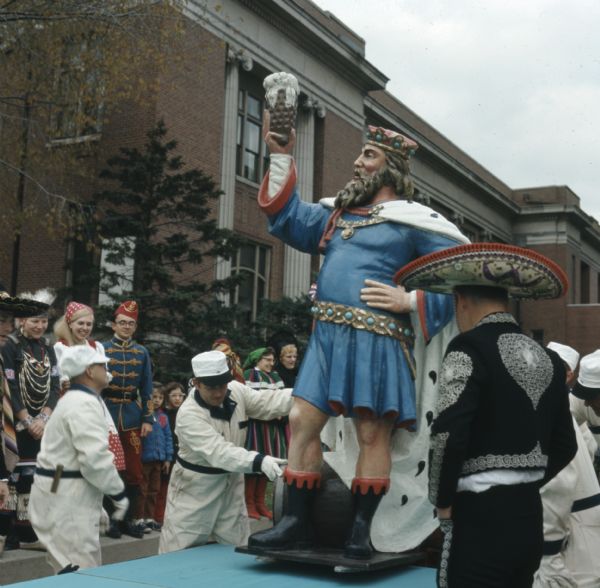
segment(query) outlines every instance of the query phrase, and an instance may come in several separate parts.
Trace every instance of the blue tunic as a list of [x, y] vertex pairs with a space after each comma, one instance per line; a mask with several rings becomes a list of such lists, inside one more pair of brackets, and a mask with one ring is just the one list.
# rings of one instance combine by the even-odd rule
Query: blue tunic
[[112, 381], [102, 393], [103, 398], [119, 432], [141, 428], [142, 422], [153, 424], [153, 405], [151, 401], [152, 391], [152, 375], [150, 355], [145, 347], [133, 341], [125, 342], [114, 336], [110, 341], [102, 343], [109, 360], [108, 368], [113, 377]]
[[[411, 426], [416, 417], [415, 388], [407, 360], [397, 339], [344, 325], [317, 321], [294, 386], [294, 395], [302, 398], [329, 415], [337, 414], [340, 406], [346, 416], [364, 416], [363, 408], [381, 418], [385, 414], [395, 414], [397, 425]], [[350, 239], [342, 239], [340, 229], [336, 229], [326, 247], [324, 261], [317, 281], [317, 300], [361, 308], [398, 318], [391, 313], [368, 307], [359, 297], [366, 278], [393, 285], [393, 275], [407, 263], [426, 254], [458, 245], [457, 241], [436, 233], [391, 221], [383, 223], [357, 228]], [[269, 231], [292, 247], [311, 254], [319, 254], [318, 245], [332, 211], [323, 205], [303, 203], [295, 190], [287, 203], [276, 213], [269, 217]], [[452, 296], [426, 293], [423, 310], [425, 326], [430, 338], [446, 325], [453, 316]], [[366, 218], [343, 212], [341, 219], [346, 220], [362, 220]]]

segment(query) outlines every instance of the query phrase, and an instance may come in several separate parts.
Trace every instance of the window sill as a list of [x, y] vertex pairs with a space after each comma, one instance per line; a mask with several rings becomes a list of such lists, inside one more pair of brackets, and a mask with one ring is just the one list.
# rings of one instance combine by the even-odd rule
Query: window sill
[[55, 147], [66, 145], [72, 145], [76, 144], [96, 142], [101, 139], [101, 133], [94, 133], [96, 134], [81, 135], [81, 136], [58, 139], [54, 139], [46, 143], [46, 147], [50, 148]]
[[254, 188], [258, 190], [260, 186], [260, 182], [255, 182], [244, 177], [239, 175], [236, 175], [236, 181]]

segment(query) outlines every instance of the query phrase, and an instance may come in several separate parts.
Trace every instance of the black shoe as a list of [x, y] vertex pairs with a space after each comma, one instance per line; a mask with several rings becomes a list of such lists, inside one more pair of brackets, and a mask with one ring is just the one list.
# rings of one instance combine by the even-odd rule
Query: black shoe
[[160, 532], [162, 528], [162, 524], [152, 519], [150, 520], [146, 520], [145, 522], [146, 528], [152, 531]]
[[126, 520], [122, 525], [122, 533], [129, 536], [140, 539], [144, 537], [145, 525], [141, 525], [131, 520]]
[[110, 537], [111, 538], [117, 539], [121, 538], [122, 534], [119, 524], [119, 522], [112, 519], [111, 518], [109, 527], [107, 531], [106, 532], [106, 536]]
[[355, 515], [350, 537], [346, 543], [344, 549], [344, 556], [353, 559], [368, 559], [372, 556], [373, 550], [370, 541], [370, 531], [372, 519], [385, 492], [381, 491], [379, 494], [375, 494], [371, 486], [366, 495], [363, 495], [359, 488], [354, 495], [355, 505]]
[[280, 521], [273, 528], [258, 532], [249, 537], [248, 547], [270, 550], [305, 549], [311, 547], [314, 542], [314, 532], [310, 517], [310, 505], [318, 488], [307, 489], [306, 487], [298, 488], [295, 482], [287, 486], [287, 511]]
[[18, 537], [14, 535], [7, 535], [4, 547], [4, 551], [7, 551], [20, 549], [20, 542]]

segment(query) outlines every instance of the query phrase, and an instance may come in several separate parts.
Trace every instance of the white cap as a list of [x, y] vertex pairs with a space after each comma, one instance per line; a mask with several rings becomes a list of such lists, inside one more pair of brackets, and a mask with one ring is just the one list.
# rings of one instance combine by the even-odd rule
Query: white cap
[[105, 364], [109, 361], [105, 354], [102, 346], [95, 348], [87, 344], [83, 345], [76, 345], [68, 347], [64, 347], [60, 355], [59, 364], [59, 370], [61, 375], [70, 379], [82, 374], [88, 366], [96, 364]]
[[197, 355], [191, 361], [193, 373], [196, 378], [205, 379], [215, 383], [222, 381], [225, 383], [232, 379], [230, 369], [227, 362], [227, 358], [223, 352], [215, 350], [204, 352]]
[[574, 349], [566, 345], [560, 343], [554, 342], [548, 342], [547, 348], [552, 350], [556, 352], [565, 363], [569, 366], [570, 370], [574, 372], [576, 370], [579, 360], [580, 354]]
[[574, 395], [585, 400], [595, 398], [600, 392], [600, 349], [581, 358], [579, 373], [577, 381], [572, 391]]

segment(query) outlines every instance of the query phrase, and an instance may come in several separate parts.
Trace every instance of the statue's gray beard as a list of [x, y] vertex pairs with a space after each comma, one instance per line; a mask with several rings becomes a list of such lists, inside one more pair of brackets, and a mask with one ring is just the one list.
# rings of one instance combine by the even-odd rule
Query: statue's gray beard
[[344, 188], [337, 193], [335, 203], [335, 208], [347, 208], [365, 205], [371, 201], [384, 184], [384, 177], [383, 170], [379, 170], [370, 176], [356, 177], [349, 181]]

